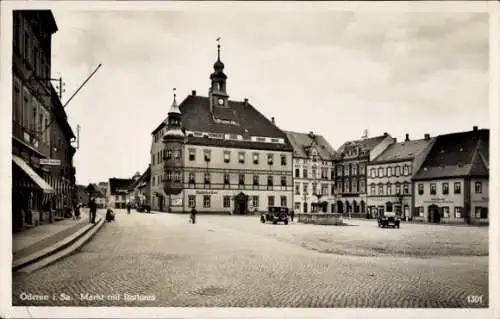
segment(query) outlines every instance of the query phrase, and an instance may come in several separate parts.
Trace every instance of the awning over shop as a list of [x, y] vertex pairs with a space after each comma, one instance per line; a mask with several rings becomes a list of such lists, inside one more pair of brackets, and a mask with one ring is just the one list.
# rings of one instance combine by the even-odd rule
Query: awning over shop
[[42, 189], [44, 193], [55, 193], [55, 190], [41, 177], [21, 158], [15, 155], [11, 155], [13, 156], [13, 162], [31, 178], [34, 183]]

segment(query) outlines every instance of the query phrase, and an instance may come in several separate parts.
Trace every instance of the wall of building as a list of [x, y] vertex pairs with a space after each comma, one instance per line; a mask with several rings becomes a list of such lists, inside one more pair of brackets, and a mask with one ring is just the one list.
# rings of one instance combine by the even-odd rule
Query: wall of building
[[[463, 178], [454, 178], [450, 179], [446, 179], [427, 181], [413, 181], [414, 202], [415, 208], [413, 219], [415, 220], [428, 221], [429, 206], [434, 204], [438, 206], [440, 210], [444, 207], [449, 207], [449, 217], [445, 217], [441, 218], [441, 222], [445, 223], [448, 222], [463, 222], [465, 213], [464, 208], [464, 195], [465, 191], [464, 182], [465, 182]], [[460, 194], [455, 194], [454, 189], [454, 183], [459, 183], [460, 187]], [[443, 194], [442, 187], [443, 183], [448, 183], [448, 194]], [[434, 195], [430, 194], [431, 183], [436, 185], [436, 194]], [[419, 194], [418, 190], [419, 184], [423, 185], [424, 189], [423, 194]], [[418, 209], [423, 207], [423, 212]], [[454, 210], [458, 207], [458, 211]]]
[[[311, 212], [313, 208], [311, 204], [318, 204], [318, 197], [314, 195], [314, 193], [321, 194], [320, 202], [327, 201], [327, 212], [333, 212], [332, 208], [332, 204], [335, 203], [335, 190], [334, 175], [335, 169], [333, 161], [327, 161], [319, 160], [315, 163], [310, 159], [304, 158], [294, 158], [293, 163], [293, 179], [294, 183], [293, 194], [294, 201], [293, 208], [296, 213], [300, 213]], [[313, 176], [313, 163], [316, 164], [316, 174]], [[317, 207], [314, 211], [323, 211], [323, 207]], [[304, 176], [305, 169], [307, 172], [307, 176]], [[312, 188], [315, 183], [316, 185], [316, 189]], [[323, 177], [322, 176], [322, 170], [324, 170]]]
[[[471, 192], [470, 196], [471, 200], [471, 215], [473, 222], [485, 222], [489, 221], [489, 179], [485, 178], [472, 178], [470, 181], [470, 188]], [[476, 190], [476, 183], [479, 183], [480, 187]]]
[[166, 211], [166, 195], [164, 191], [164, 165], [165, 145], [163, 142], [163, 136], [165, 132], [166, 128], [164, 128], [152, 136], [151, 154], [151, 190], [150, 197], [151, 209], [157, 211]]

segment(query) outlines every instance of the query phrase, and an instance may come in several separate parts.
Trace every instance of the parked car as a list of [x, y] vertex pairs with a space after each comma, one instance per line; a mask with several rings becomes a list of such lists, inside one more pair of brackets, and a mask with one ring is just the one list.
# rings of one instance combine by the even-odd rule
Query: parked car
[[398, 215], [394, 212], [386, 212], [378, 216], [378, 227], [382, 228], [387, 227], [400, 228], [400, 219]]
[[144, 204], [139, 204], [141, 205], [137, 205], [136, 211], [139, 212], [144, 212], [149, 213], [151, 212], [151, 208], [150, 205]]
[[288, 224], [289, 212], [288, 207], [272, 206], [270, 207], [269, 207], [267, 212], [263, 213], [260, 218], [260, 221], [263, 223], [271, 221], [273, 224], [277, 224], [278, 222], [282, 222], [286, 225]]

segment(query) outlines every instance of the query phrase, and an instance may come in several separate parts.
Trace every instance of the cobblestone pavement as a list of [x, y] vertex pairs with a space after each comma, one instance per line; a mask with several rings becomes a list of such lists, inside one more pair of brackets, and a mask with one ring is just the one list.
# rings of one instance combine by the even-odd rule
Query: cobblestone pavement
[[[353, 254], [327, 254], [305, 248], [297, 238], [311, 232], [333, 232], [341, 228], [298, 224], [282, 225], [260, 224], [257, 217], [215, 216], [199, 216], [195, 225], [189, 224], [187, 215], [126, 213], [119, 211], [116, 222], [105, 224], [92, 240], [71, 256], [45, 268], [29, 274], [13, 274], [13, 305], [68, 306], [162, 306], [185, 307], [438, 307], [488, 307], [488, 256], [433, 256], [425, 258], [383, 255], [366, 257]], [[362, 232], [354, 227], [341, 227], [343, 232], [354, 231], [352, 238], [358, 240], [361, 232], [368, 238], [380, 230], [367, 222], [357, 227], [364, 228]], [[402, 227], [399, 231], [415, 231], [419, 229]], [[48, 297], [45, 301], [27, 300], [33, 298]], [[467, 299], [474, 299], [477, 303], [469, 303]]]

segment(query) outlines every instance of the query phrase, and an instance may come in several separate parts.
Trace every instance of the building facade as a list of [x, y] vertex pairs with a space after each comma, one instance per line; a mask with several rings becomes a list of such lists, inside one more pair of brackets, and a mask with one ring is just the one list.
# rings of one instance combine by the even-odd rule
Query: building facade
[[133, 179], [110, 178], [108, 183], [107, 198], [107, 203], [108, 207], [113, 208], [121, 209], [126, 207], [130, 187], [134, 181]]
[[227, 76], [223, 73], [224, 65], [220, 60], [220, 47], [218, 47], [218, 58], [214, 65], [214, 71], [210, 76], [211, 84], [208, 97], [198, 96], [195, 91], [177, 106], [175, 96], [166, 121], [162, 123], [152, 132], [153, 138], [151, 150], [151, 202], [153, 210], [180, 212], [187, 212], [194, 208], [201, 213], [230, 213], [243, 214], [267, 210], [268, 206], [284, 206], [292, 209], [292, 148], [285, 134], [251, 105], [246, 98], [243, 102], [230, 100], [226, 90]]
[[288, 131], [286, 133], [289, 140], [293, 147], [293, 181], [294, 185], [293, 192], [293, 208], [296, 213], [325, 212], [333, 213], [335, 209], [334, 159], [335, 151], [327, 141], [321, 135], [317, 135], [312, 132], [306, 133], [300, 133]]
[[25, 227], [63, 218], [65, 209], [72, 207], [77, 198], [77, 190], [75, 186], [75, 168], [72, 161], [76, 150], [71, 144], [75, 137], [71, 128], [59, 97], [51, 83], [51, 37], [58, 29], [51, 10], [17, 10], [13, 12], [12, 100], [12, 149], [13, 161], [12, 176], [13, 230], [18, 231]]
[[424, 139], [414, 140], [410, 140], [409, 135], [407, 133], [404, 142], [395, 143], [391, 145], [375, 159], [368, 163], [367, 180], [367, 201], [368, 213], [370, 217], [374, 218], [387, 212], [394, 212], [399, 216], [405, 220], [411, 219], [413, 215], [413, 203], [412, 180], [413, 175], [418, 171], [430, 150], [435, 140], [426, 134]]
[[394, 140], [387, 132], [380, 136], [351, 141], [345, 143], [337, 150], [334, 161], [335, 165], [335, 176], [336, 212], [354, 217], [365, 217], [367, 212], [366, 206], [367, 198], [367, 164], [374, 159], [394, 143]]
[[438, 136], [433, 146], [418, 172], [413, 178], [414, 206], [414, 219], [434, 223], [488, 223], [489, 183], [489, 130], [473, 127], [472, 131], [448, 134]]

